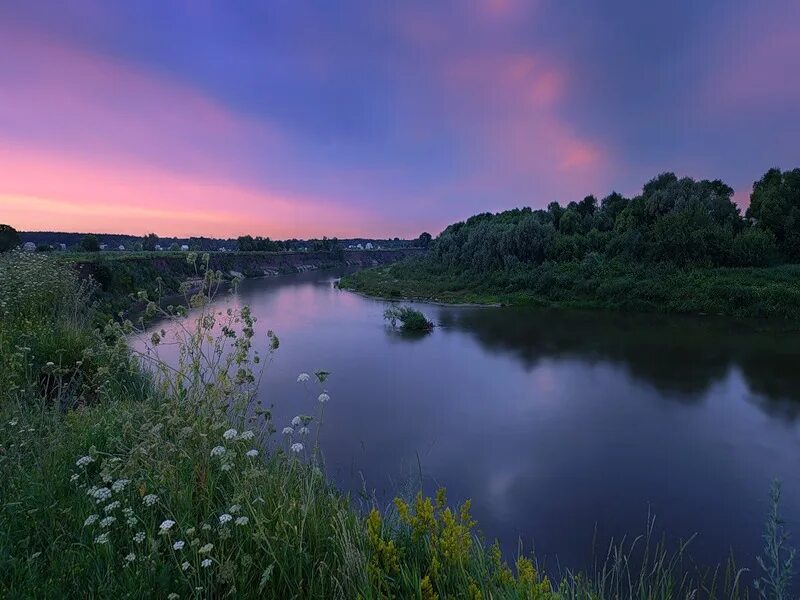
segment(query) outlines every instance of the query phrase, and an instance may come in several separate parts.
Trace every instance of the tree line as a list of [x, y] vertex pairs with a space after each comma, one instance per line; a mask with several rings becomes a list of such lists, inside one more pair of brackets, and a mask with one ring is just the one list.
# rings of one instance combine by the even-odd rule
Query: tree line
[[553, 202], [545, 209], [521, 208], [495, 214], [483, 213], [449, 226], [431, 243], [430, 259], [442, 267], [477, 272], [511, 269], [520, 264], [540, 264], [546, 261], [565, 262], [618, 259], [636, 262], [670, 263], [680, 267], [759, 266], [800, 261], [800, 169], [785, 171], [770, 169], [754, 184], [749, 207], [744, 214], [732, 200], [733, 189], [720, 180], [695, 180], [689, 177], [679, 178], [673, 173], [663, 173], [645, 184], [641, 194], [629, 199], [615, 192], [600, 200], [591, 195], [565, 206]]

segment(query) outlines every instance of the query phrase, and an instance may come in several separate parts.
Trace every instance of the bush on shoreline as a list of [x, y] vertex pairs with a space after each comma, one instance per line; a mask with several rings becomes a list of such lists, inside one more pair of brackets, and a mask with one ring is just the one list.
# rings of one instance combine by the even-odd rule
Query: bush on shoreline
[[426, 318], [424, 314], [417, 310], [407, 307], [389, 307], [384, 312], [384, 319], [390, 322], [392, 327], [397, 327], [399, 322], [400, 328], [405, 331], [430, 331], [435, 325]]

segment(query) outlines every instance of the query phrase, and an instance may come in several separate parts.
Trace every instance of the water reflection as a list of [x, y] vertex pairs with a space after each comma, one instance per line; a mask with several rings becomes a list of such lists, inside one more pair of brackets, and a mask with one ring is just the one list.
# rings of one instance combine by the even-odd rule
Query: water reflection
[[499, 538], [512, 555], [520, 538], [528, 549], [534, 541], [550, 562], [572, 567], [588, 565], [594, 539], [601, 547], [611, 538], [642, 531], [649, 510], [658, 515], [657, 529], [684, 539], [700, 531], [691, 551], [699, 563], [719, 560], [731, 550], [749, 567], [759, 547], [767, 491], [773, 476], [784, 480], [785, 513], [794, 531], [800, 531], [800, 479], [796, 475], [800, 446], [800, 372], [794, 366], [800, 345], [797, 335], [771, 326], [725, 320], [557, 311], [416, 306], [440, 326], [420, 338], [388, 329], [383, 319], [384, 304], [336, 289], [332, 273], [318, 273], [244, 282], [238, 296], [225, 301], [251, 305], [260, 337], [270, 328], [278, 333], [282, 345], [264, 377], [259, 399], [272, 406], [279, 429], [298, 413], [311, 414], [315, 407], [298, 390], [297, 373], [322, 368], [333, 372], [321, 441], [329, 474], [340, 487], [388, 501], [421, 477], [428, 490], [445, 484], [454, 502], [472, 497], [476, 516], [488, 538]]

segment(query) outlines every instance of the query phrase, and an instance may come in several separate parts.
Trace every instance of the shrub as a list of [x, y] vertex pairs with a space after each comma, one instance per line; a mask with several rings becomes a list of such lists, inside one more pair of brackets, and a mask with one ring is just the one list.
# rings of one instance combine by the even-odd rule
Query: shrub
[[434, 324], [426, 318], [424, 314], [417, 310], [406, 307], [393, 307], [385, 309], [384, 318], [391, 323], [392, 327], [396, 327], [400, 322], [400, 328], [407, 331], [427, 331], [433, 328]]

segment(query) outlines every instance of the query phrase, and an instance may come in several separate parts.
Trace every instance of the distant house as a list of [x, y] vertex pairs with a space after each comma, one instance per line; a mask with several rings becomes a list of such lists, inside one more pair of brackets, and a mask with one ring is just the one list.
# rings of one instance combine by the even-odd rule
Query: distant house
[[100, 250], [103, 251], [107, 250], [108, 246], [107, 244], [100, 244], [99, 247]]
[[359, 250], [363, 250], [364, 249], [362, 245], [362, 244], [358, 243], [360, 244], [357, 244], [356, 248]]
[[225, 247], [221, 247], [217, 250], [220, 252], [225, 252], [228, 250]]
[[367, 242], [365, 245], [365, 249], [367, 250], [371, 250], [373, 249], [373, 245], [371, 242]]
[[154, 248], [156, 252], [157, 251], [161, 251], [162, 249], [161, 245], [157, 244], [156, 244]]
[[118, 246], [118, 250], [123, 251], [125, 250], [125, 246], [121, 244]]
[[185, 244], [184, 244], [180, 246], [182, 252], [183, 251], [187, 251], [189, 250], [189, 246]]
[[36, 249], [36, 244], [32, 242], [26, 242], [23, 246], [23, 251], [28, 252], [34, 252]]
[[66, 244], [64, 243], [59, 243], [59, 246], [60, 250], [65, 251], [67, 248]]

